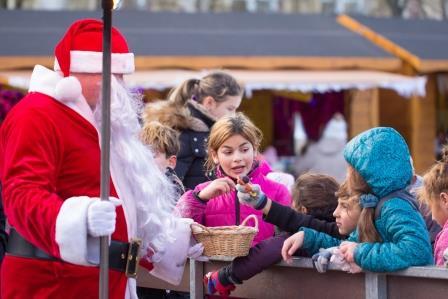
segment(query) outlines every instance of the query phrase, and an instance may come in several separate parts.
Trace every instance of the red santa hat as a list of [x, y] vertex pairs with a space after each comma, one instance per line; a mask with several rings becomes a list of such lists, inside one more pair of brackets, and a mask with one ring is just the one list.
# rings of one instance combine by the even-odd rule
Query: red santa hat
[[[55, 48], [55, 59], [54, 70], [62, 73], [65, 78], [58, 82], [56, 89], [57, 97], [63, 100], [70, 101], [78, 99], [82, 92], [80, 82], [74, 77], [70, 76], [70, 73], [102, 73], [103, 27], [103, 22], [92, 19], [78, 20], [72, 24]], [[116, 28], [112, 28], [111, 35], [111, 49], [112, 53], [111, 62], [111, 72], [114, 74], [128, 74], [134, 72], [135, 68], [134, 63], [134, 55], [130, 52], [126, 41], [124, 37]]]

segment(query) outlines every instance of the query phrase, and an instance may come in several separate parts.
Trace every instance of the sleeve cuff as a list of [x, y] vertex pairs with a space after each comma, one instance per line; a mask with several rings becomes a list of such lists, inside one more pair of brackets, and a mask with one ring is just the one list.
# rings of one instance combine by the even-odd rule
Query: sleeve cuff
[[313, 247], [314, 239], [314, 231], [311, 229], [304, 227], [302, 227], [298, 230], [304, 232], [304, 238], [302, 248], [308, 251]]
[[200, 191], [193, 191], [192, 194], [193, 198], [194, 198], [201, 203], [205, 205], [207, 204], [207, 201], [204, 200], [199, 197], [199, 195]]
[[357, 265], [360, 265], [360, 260], [362, 248], [363, 244], [361, 243], [357, 245], [354, 250], [353, 256], [354, 260]]
[[79, 265], [91, 266], [95, 265], [88, 261], [92, 259], [91, 254], [92, 244], [87, 240], [91, 239], [88, 234], [87, 223], [87, 213], [89, 205], [92, 203], [92, 198], [85, 196], [79, 197], [72, 197], [65, 200], [61, 207], [56, 220], [56, 242], [59, 247], [59, 251], [61, 259], [67, 262]]

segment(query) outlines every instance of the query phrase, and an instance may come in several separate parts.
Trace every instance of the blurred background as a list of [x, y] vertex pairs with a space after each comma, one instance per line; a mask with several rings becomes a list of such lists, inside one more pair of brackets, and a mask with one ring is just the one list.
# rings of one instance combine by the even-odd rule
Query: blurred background
[[[163, 11], [180, 12], [249, 12], [253, 13], [257, 12], [315, 14], [338, 14], [342, 13], [366, 15], [366, 16], [416, 18], [447, 19], [448, 0], [130, 0], [128, 1], [121, 1], [120, 8], [143, 10], [157, 12]], [[91, 10], [100, 9], [101, 1], [91, 0], [80, 0], [76, 1], [62, 0], [57, 1], [41, 0], [0, 0], [1, 8], [14, 9], [50, 9], [54, 10], [71, 9]]]
[[[309, 169], [328, 173], [338, 177], [345, 175], [333, 170], [341, 168], [342, 149], [347, 140], [363, 130], [377, 126], [393, 126], [405, 137], [411, 149], [416, 170], [421, 173], [437, 159], [448, 132], [448, 0], [177, 0], [122, 0], [112, 22], [126, 35], [132, 51], [136, 54], [136, 73], [127, 77], [128, 84], [143, 93], [147, 102], [164, 98], [169, 90], [186, 79], [194, 77], [199, 78], [211, 70], [222, 69], [234, 75], [245, 86], [245, 98], [240, 109], [248, 115], [264, 133], [262, 151], [275, 170], [286, 171], [297, 175]], [[26, 93], [29, 77], [35, 63], [53, 67], [53, 47], [73, 20], [80, 18], [101, 18], [100, 1], [85, 0], [69, 1], [21, 0], [0, 0], [0, 122], [12, 106]]]

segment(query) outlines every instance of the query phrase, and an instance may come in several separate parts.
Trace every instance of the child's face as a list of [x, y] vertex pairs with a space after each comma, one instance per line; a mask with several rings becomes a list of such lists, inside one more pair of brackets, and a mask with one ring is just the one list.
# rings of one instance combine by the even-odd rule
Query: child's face
[[158, 152], [158, 151], [154, 153], [154, 160], [156, 163], [159, 169], [163, 172], [165, 172], [166, 168], [169, 167], [174, 169], [176, 165], [176, 156], [168, 156], [163, 152]]
[[442, 228], [446, 222], [447, 220], [448, 222], [448, 193], [442, 192], [439, 196], [439, 198], [435, 198], [430, 202], [430, 206], [432, 215], [432, 217]]
[[348, 200], [338, 200], [338, 205], [336, 209], [333, 214], [336, 219], [336, 223], [338, 227], [339, 233], [343, 235], [348, 235], [355, 230], [358, 222], [361, 211], [360, 207], [358, 205], [354, 204], [349, 205]]
[[237, 109], [240, 105], [242, 100], [242, 96], [238, 95], [239, 96], [226, 96], [224, 101], [220, 102], [215, 101], [212, 97], [208, 97], [204, 100], [203, 104], [209, 112], [211, 114], [217, 118], [218, 119], [228, 115], [235, 115]]
[[218, 151], [212, 153], [212, 156], [214, 163], [219, 164], [225, 173], [232, 178], [236, 179], [236, 178], [247, 175], [252, 168], [254, 159], [255, 153], [253, 146], [249, 141], [242, 136], [238, 134], [236, 134], [227, 139], [218, 149]]

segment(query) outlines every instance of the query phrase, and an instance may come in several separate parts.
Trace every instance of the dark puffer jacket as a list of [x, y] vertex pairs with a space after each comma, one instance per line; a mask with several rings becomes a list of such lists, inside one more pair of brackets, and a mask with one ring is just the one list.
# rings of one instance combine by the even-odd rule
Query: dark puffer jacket
[[156, 120], [179, 131], [180, 150], [177, 156], [177, 164], [175, 170], [176, 173], [181, 180], [186, 190], [194, 189], [199, 184], [209, 180], [204, 167], [205, 161], [207, 156], [206, 145], [211, 128], [217, 119], [207, 113], [203, 106], [191, 100], [189, 100], [186, 107], [177, 107], [168, 101], [161, 101], [149, 104], [146, 106], [144, 114], [144, 121], [147, 122]]

